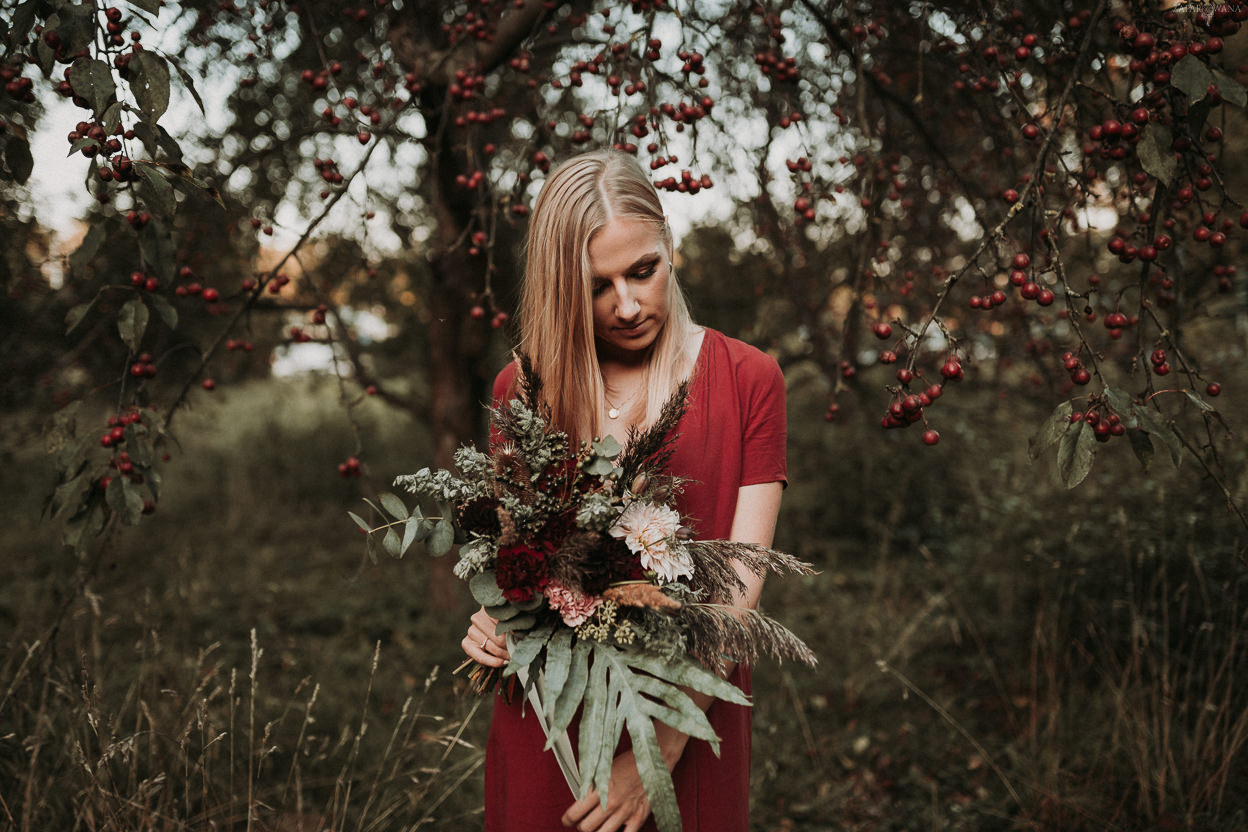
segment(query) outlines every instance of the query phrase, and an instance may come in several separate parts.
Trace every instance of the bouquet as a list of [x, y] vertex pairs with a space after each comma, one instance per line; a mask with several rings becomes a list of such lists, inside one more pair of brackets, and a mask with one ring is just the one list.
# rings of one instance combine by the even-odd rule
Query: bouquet
[[[639, 772], [660, 831], [677, 832], [681, 827], [672, 780], [660, 756], [653, 720], [710, 743], [718, 755], [718, 739], [705, 715], [681, 686], [741, 705], [751, 704], [743, 693], [716, 673], [727, 659], [752, 664], [761, 653], [814, 665], [816, 660], [805, 644], [781, 625], [756, 611], [727, 605], [733, 591], [745, 588], [731, 560], [756, 573], [811, 573], [809, 565], [763, 546], [719, 540], [695, 541], [672, 504], [683, 480], [665, 473], [675, 426], [686, 408], [687, 383], [665, 404], [655, 425], [644, 431], [631, 431], [623, 448], [610, 436], [572, 447], [568, 435], [554, 428], [540, 399], [541, 381], [522, 355], [519, 396], [493, 409], [491, 452], [461, 446], [454, 457], [459, 473], [427, 469], [397, 478], [394, 484], [440, 505], [440, 516], [427, 516], [388, 493], [374, 509], [395, 519], [375, 529], [355, 514], [353, 520], [396, 557], [422, 539], [434, 555], [447, 553], [457, 538], [461, 543], [454, 570], [507, 635], [510, 659], [497, 680], [492, 669], [476, 665], [472, 677], [478, 692], [515, 677], [538, 718], [574, 794], [580, 799], [596, 789], [605, 806], [612, 761], [623, 730], [629, 732]], [[579, 709], [578, 755], [566, 731]]]

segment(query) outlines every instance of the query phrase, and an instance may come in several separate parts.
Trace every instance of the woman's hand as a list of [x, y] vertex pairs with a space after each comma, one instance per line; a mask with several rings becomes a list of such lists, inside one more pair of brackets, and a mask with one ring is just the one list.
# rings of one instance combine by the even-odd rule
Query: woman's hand
[[651, 808], [641, 781], [633, 752], [629, 751], [614, 757], [608, 788], [608, 806], [604, 809], [601, 805], [597, 791], [593, 791], [585, 798], [572, 805], [563, 815], [562, 821], [565, 826], [574, 827], [581, 832], [615, 832], [620, 829], [626, 832], [637, 832], [649, 817]]
[[461, 643], [464, 652], [472, 659], [485, 666], [500, 668], [504, 666], [509, 658], [505, 637], [495, 633], [497, 620], [490, 616], [482, 606], [470, 619], [471, 623], [466, 635]]

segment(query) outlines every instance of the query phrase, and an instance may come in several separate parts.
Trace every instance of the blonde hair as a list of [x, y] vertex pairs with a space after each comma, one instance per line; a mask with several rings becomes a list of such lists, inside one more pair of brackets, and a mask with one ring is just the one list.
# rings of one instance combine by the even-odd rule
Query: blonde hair
[[520, 303], [520, 349], [527, 353], [543, 382], [544, 398], [550, 407], [554, 424], [579, 440], [602, 434], [600, 402], [605, 402], [605, 388], [594, 339], [589, 242], [613, 218], [637, 219], [652, 226], [666, 247], [668, 266], [666, 322], [650, 349], [643, 382], [644, 397], [637, 397], [627, 413], [629, 421], [647, 425], [656, 420], [662, 405], [692, 366], [687, 354], [693, 323], [672, 267], [672, 236], [656, 191], [636, 159], [622, 151], [600, 150], [575, 156], [559, 166], [542, 187], [534, 209], [527, 236], [525, 272]]

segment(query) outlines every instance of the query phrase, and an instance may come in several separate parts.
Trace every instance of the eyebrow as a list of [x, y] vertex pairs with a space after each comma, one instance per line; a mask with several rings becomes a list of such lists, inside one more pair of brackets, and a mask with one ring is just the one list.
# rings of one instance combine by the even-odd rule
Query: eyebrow
[[[637, 259], [624, 270], [625, 273], [631, 272], [644, 265], [661, 258], [661, 254], [656, 251], [642, 256]], [[606, 278], [597, 274], [592, 274], [592, 280], [606, 280]]]

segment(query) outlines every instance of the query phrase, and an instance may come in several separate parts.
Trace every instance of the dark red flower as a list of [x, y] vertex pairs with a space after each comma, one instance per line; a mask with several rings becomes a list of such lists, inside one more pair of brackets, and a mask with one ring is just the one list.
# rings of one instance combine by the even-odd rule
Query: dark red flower
[[488, 536], [499, 535], [500, 525], [496, 509], [500, 506], [497, 499], [486, 497], [477, 497], [457, 506], [455, 519], [457, 524], [465, 530]]
[[496, 582], [507, 600], [514, 603], [529, 601], [538, 592], [545, 588], [548, 582], [548, 567], [545, 553], [537, 550], [525, 544], [513, 544], [499, 549], [495, 574]]

